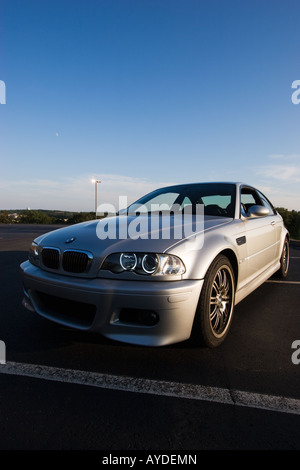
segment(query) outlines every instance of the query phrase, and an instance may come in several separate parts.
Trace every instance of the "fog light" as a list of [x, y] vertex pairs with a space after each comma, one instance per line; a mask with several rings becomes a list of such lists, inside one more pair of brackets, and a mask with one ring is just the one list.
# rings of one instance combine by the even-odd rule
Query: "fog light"
[[22, 305], [27, 309], [32, 312], [35, 312], [35, 310], [29, 298], [24, 296], [22, 300]]
[[159, 315], [155, 312], [151, 310], [141, 309], [128, 308], [124, 308], [120, 310], [118, 321], [122, 323], [126, 323], [138, 326], [152, 326], [156, 325], [159, 321]]
[[139, 312], [138, 319], [140, 323], [146, 326], [153, 326], [158, 323], [159, 319], [159, 318], [156, 312], [148, 310], [143, 310]]

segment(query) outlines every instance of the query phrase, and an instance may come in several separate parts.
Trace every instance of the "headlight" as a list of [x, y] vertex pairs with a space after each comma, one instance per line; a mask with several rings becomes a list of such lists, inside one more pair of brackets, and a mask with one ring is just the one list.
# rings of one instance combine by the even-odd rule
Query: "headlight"
[[114, 273], [119, 273], [127, 271], [131, 271], [143, 275], [177, 275], [185, 273], [185, 267], [181, 259], [174, 255], [167, 254], [145, 253], [115, 253], [108, 256], [104, 261], [101, 267], [101, 270], [108, 270]]
[[137, 258], [135, 254], [133, 253], [122, 253], [120, 256], [120, 264], [123, 270], [130, 271], [130, 270], [134, 270], [137, 264]]
[[159, 266], [159, 259], [157, 255], [155, 254], [145, 254], [142, 259], [142, 268], [146, 274], [154, 274]]
[[28, 256], [30, 262], [35, 265], [39, 265], [39, 246], [34, 240], [31, 244]]

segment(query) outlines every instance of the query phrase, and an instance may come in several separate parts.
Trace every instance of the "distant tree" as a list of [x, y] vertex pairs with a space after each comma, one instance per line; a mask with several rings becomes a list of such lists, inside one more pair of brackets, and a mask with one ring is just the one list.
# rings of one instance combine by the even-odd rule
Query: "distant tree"
[[4, 211], [1, 211], [0, 214], [0, 223], [3, 223], [8, 224], [12, 223], [12, 221], [7, 212], [7, 211], [2, 210]]
[[70, 224], [74, 224], [83, 222], [95, 219], [95, 213], [93, 212], [80, 212], [75, 214], [70, 218], [69, 218], [67, 223]]
[[28, 209], [21, 214], [19, 220], [20, 223], [33, 224], [49, 224], [53, 223], [54, 219], [50, 217], [45, 213], [41, 211], [34, 210], [30, 210]]
[[280, 208], [276, 208], [282, 217], [284, 221], [285, 225], [288, 230], [292, 239], [300, 240], [300, 212], [294, 210], [290, 211], [285, 208], [279, 207]]

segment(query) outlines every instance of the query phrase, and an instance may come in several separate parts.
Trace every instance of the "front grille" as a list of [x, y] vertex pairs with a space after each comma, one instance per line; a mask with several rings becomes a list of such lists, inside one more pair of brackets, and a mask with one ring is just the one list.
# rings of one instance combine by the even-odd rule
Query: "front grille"
[[75, 273], [83, 273], [87, 271], [91, 257], [85, 252], [78, 251], [66, 250], [63, 254], [62, 266], [65, 271]]
[[88, 252], [77, 250], [65, 250], [62, 257], [59, 248], [44, 247], [41, 253], [42, 261], [43, 265], [47, 268], [53, 269], [55, 270], [61, 267], [65, 272], [76, 273], [85, 273], [89, 270], [92, 259], [92, 254]]
[[42, 261], [45, 267], [53, 269], [57, 269], [59, 268], [60, 256], [60, 252], [58, 249], [52, 248], [43, 248], [42, 253]]

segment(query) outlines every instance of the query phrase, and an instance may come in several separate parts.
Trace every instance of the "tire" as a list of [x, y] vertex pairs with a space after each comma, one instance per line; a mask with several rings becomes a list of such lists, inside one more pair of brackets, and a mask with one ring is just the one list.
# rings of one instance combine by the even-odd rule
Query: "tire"
[[225, 339], [229, 331], [233, 316], [235, 292], [235, 278], [233, 269], [230, 262], [226, 256], [219, 255], [211, 264], [206, 274], [200, 297], [195, 320], [196, 324], [194, 326], [197, 339], [202, 345], [214, 348], [220, 345]]
[[287, 277], [289, 265], [289, 241], [287, 237], [286, 236], [284, 243], [281, 255], [280, 262], [280, 266], [279, 270], [275, 273], [275, 277], [283, 279]]

